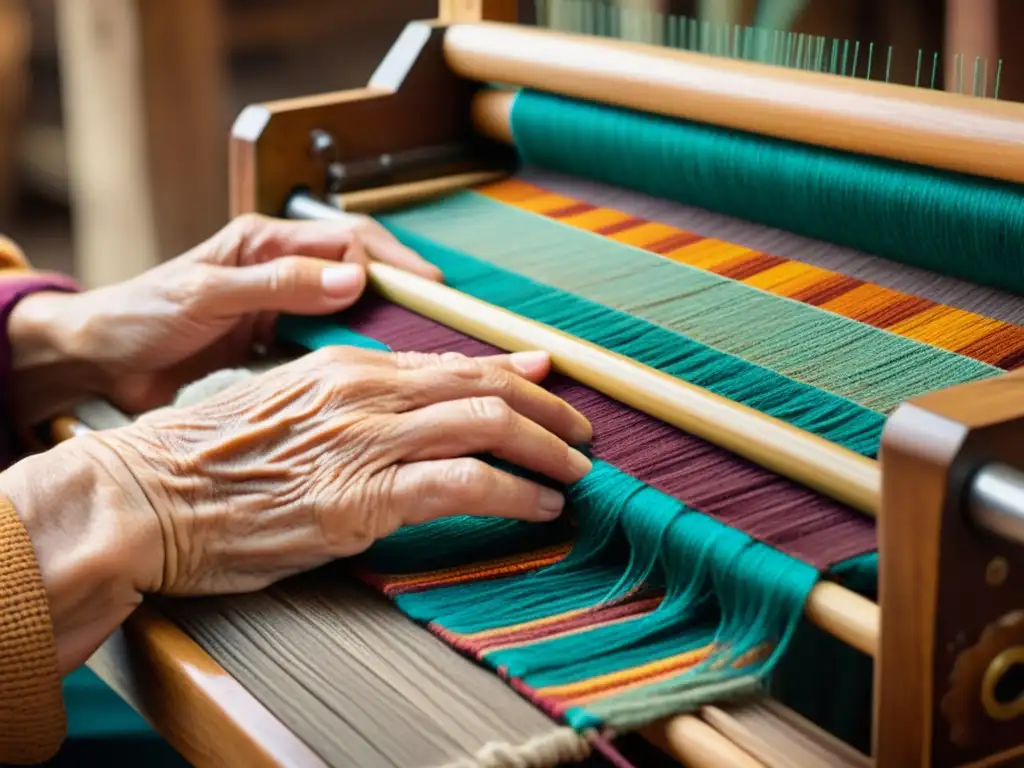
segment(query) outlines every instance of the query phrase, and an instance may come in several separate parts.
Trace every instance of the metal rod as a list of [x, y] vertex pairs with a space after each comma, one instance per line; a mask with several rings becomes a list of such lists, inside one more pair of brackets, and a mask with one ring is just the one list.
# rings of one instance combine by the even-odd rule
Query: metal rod
[[349, 218], [352, 214], [347, 214], [336, 206], [330, 205], [317, 199], [306, 192], [296, 192], [290, 196], [285, 206], [285, 217], [292, 219], [305, 220], [316, 220], [342, 218]]
[[977, 473], [971, 486], [968, 504], [969, 514], [974, 523], [986, 530], [1009, 541], [1024, 544], [1024, 473], [1004, 464], [994, 463], [984, 467]]

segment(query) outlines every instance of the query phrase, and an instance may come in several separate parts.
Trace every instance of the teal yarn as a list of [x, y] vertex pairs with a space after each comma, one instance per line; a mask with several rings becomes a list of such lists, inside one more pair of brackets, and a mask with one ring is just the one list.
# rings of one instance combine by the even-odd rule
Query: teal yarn
[[[568, 491], [569, 508], [578, 522], [578, 538], [568, 557], [556, 564], [526, 574], [399, 595], [394, 603], [412, 619], [462, 634], [492, 630], [614, 601], [643, 585], [665, 589], [664, 601], [651, 613], [530, 644], [484, 653], [479, 660], [534, 689], [577, 682], [714, 645], [707, 660], [639, 691], [627, 692], [566, 713], [567, 723], [579, 728], [602, 723], [623, 729], [669, 714], [690, 710], [710, 701], [762, 691], [799, 623], [805, 601], [818, 578], [816, 570], [690, 508], [599, 460], [590, 474]], [[734, 668], [731, 663], [764, 643], [774, 644], [774, 651], [763, 660]]]
[[523, 90], [515, 99], [510, 121], [517, 148], [525, 162], [668, 199], [853, 248], [896, 261], [1018, 293], [1024, 291], [1024, 190], [1017, 185], [836, 151], [708, 125], [677, 120]]
[[87, 667], [82, 666], [69, 674], [62, 682], [62, 693], [68, 717], [67, 739], [79, 739], [132, 738], [142, 736], [157, 738], [148, 723], [112, 689]]
[[[412, 620], [461, 634], [480, 632], [612, 603], [640, 590], [664, 592], [663, 600], [652, 612], [515, 647], [501, 648], [479, 655], [481, 663], [534, 689], [577, 682], [701, 649], [710, 651], [706, 659], [662, 681], [564, 712], [565, 722], [580, 730], [605, 724], [626, 729], [668, 714], [691, 710], [711, 700], [721, 701], [763, 690], [800, 621], [805, 601], [819, 578], [816, 570], [708, 517], [602, 461], [595, 461], [591, 472], [567, 490], [567, 517], [575, 521], [572, 547], [565, 559], [534, 571], [499, 578], [448, 585], [392, 596], [396, 606]], [[461, 516], [401, 529], [376, 544], [361, 559], [360, 565], [378, 573], [390, 574], [479, 562], [567, 540], [567, 528]], [[766, 657], [734, 667], [733, 662], [768, 643], [774, 648]], [[327, 335], [306, 332], [302, 342], [312, 348]]]
[[312, 316], [282, 315], [277, 320], [275, 327], [275, 335], [279, 341], [288, 342], [310, 349], [316, 349], [327, 346], [351, 346], [387, 352], [391, 351], [387, 345], [351, 330], [342, 324], [325, 322], [320, 317]]
[[64, 743], [55, 757], [42, 764], [43, 768], [61, 768], [68, 766], [125, 764], [130, 765], [146, 765], [152, 768], [187, 768], [188, 764], [134, 709], [87, 667], [82, 666], [67, 675], [62, 682], [62, 693], [67, 719], [67, 729]]
[[841, 397], [712, 348], [640, 318], [541, 283], [440, 244], [403, 226], [401, 213], [380, 217], [380, 221], [402, 242], [443, 271], [447, 285], [482, 300], [576, 336], [719, 395], [755, 409], [866, 456], [875, 456], [886, 417]]

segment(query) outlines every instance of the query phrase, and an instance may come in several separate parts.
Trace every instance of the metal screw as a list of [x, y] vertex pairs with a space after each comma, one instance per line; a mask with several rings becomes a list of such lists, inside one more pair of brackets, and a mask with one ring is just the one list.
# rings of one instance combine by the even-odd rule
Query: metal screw
[[313, 157], [319, 159], [326, 164], [335, 161], [336, 147], [332, 134], [320, 129], [315, 129], [310, 132], [310, 152]]
[[986, 581], [990, 587], [997, 587], [1003, 584], [1007, 578], [1009, 568], [1007, 560], [1001, 556], [996, 556], [987, 564], [986, 571]]

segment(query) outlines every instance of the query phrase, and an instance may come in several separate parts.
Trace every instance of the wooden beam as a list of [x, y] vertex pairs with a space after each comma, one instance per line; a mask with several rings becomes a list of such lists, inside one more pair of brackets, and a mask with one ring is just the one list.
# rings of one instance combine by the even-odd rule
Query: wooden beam
[[19, 150], [23, 132], [29, 77], [30, 45], [31, 31], [28, 9], [25, 0], [0, 0], [0, 223], [11, 216], [17, 188], [18, 175], [17, 171]]
[[516, 23], [518, 19], [519, 0], [440, 0], [439, 4], [438, 19], [446, 23], [482, 21], [491, 21]]

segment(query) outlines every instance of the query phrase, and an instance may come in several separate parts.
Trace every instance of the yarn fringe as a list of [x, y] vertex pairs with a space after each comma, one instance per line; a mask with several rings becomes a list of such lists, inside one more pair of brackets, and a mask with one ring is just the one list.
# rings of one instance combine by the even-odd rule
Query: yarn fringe
[[534, 737], [519, 746], [501, 742], [491, 742], [487, 744], [472, 757], [445, 764], [442, 768], [556, 768], [563, 765], [581, 762], [591, 755], [592, 749], [588, 740], [582, 735], [570, 728], [560, 727], [547, 734]]

